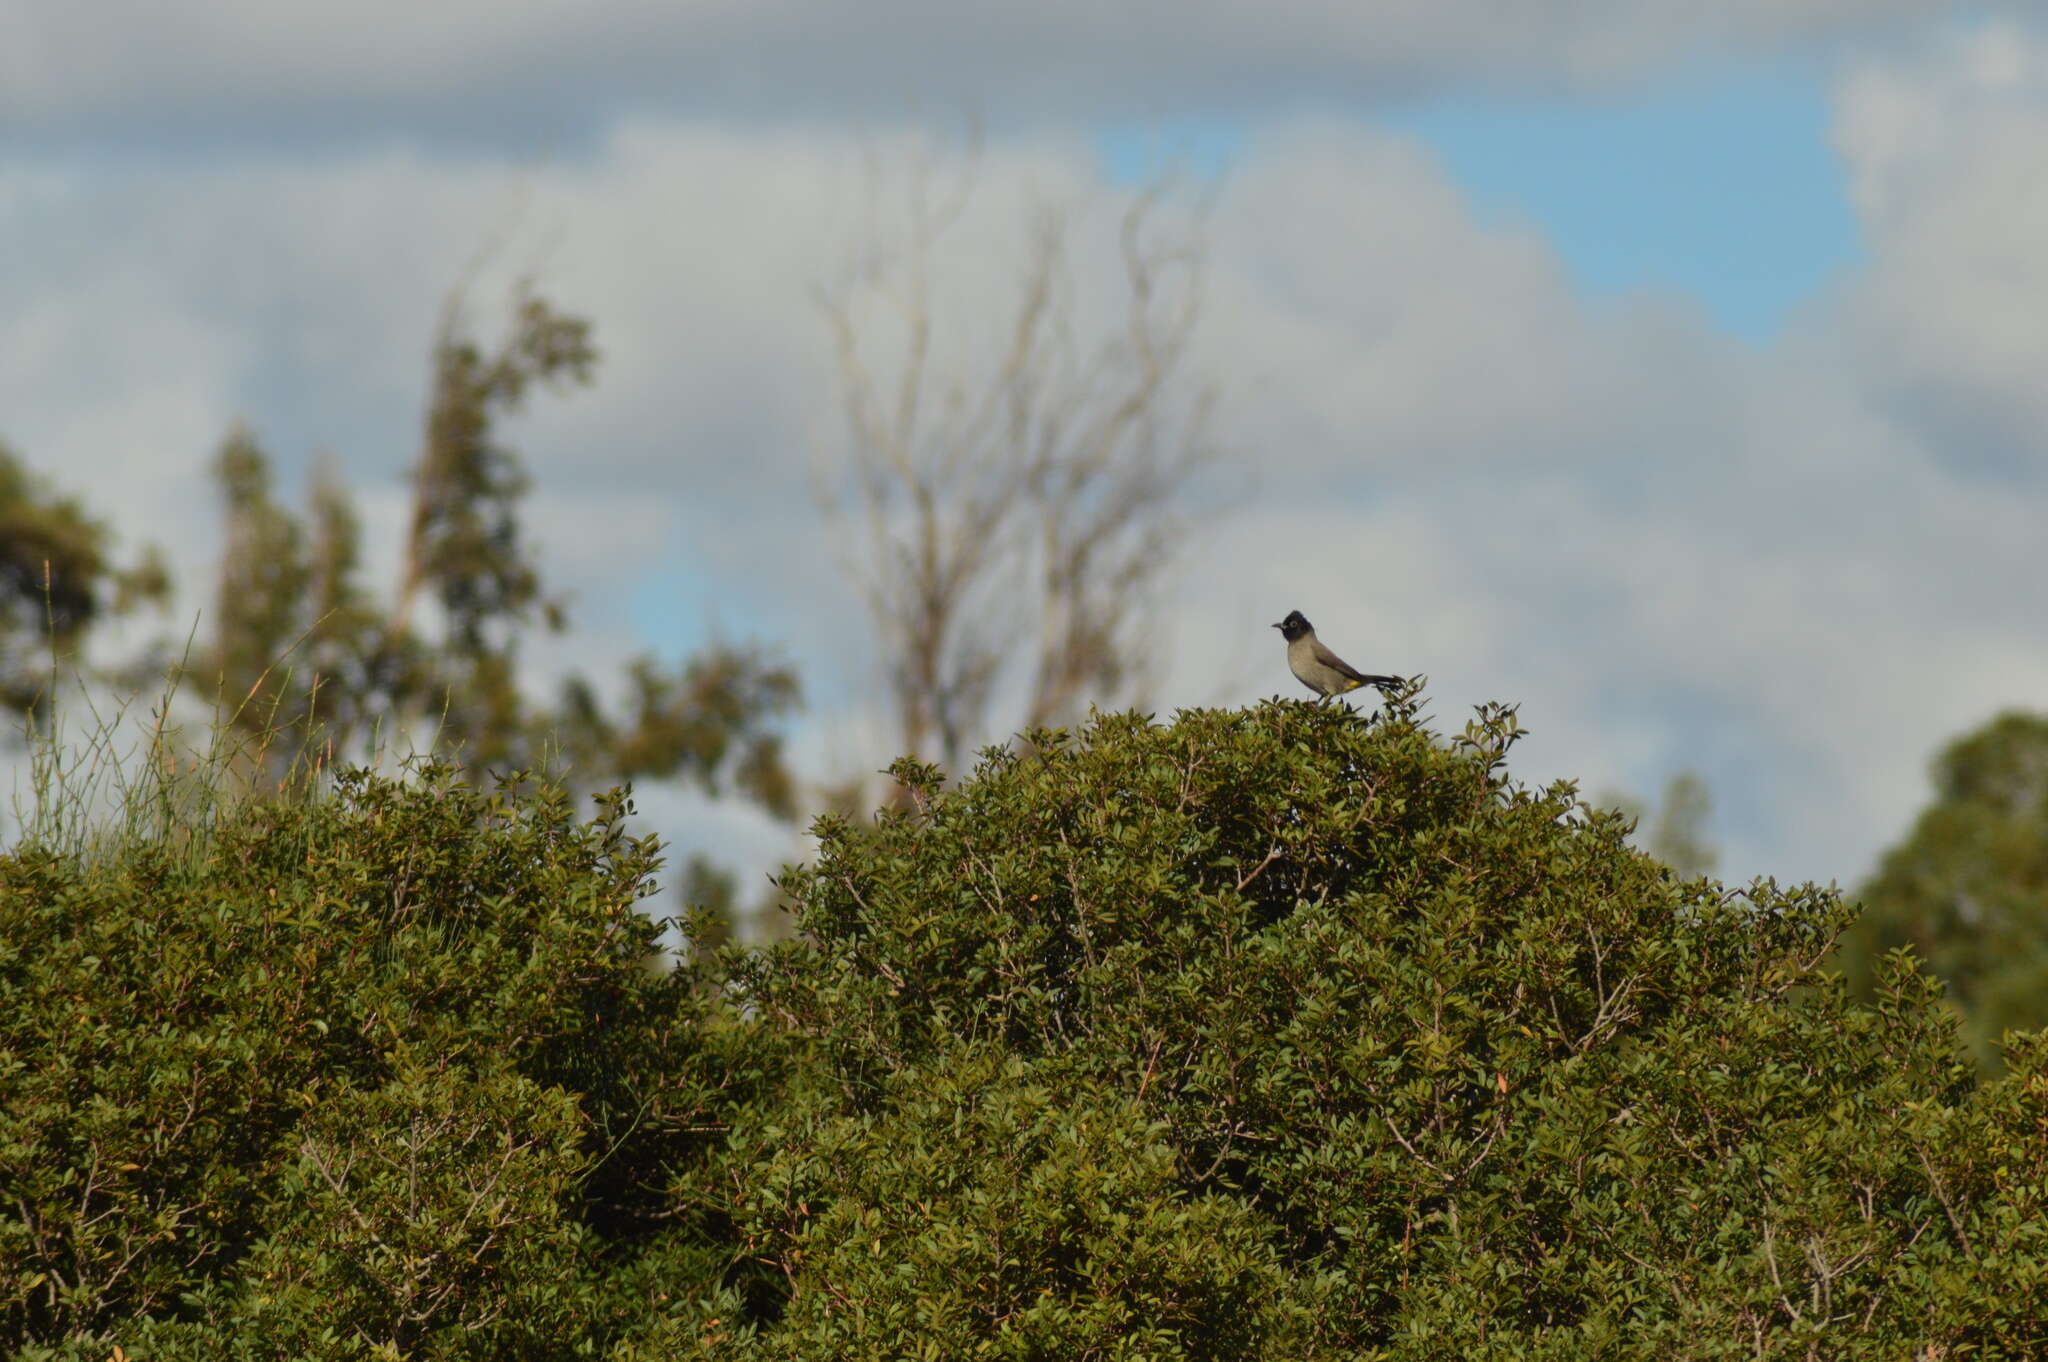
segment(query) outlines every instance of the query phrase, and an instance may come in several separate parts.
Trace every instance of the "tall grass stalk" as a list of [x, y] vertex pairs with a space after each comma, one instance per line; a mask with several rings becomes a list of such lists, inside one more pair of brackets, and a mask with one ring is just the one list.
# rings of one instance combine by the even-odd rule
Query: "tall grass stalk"
[[[18, 733], [24, 756], [10, 800], [15, 844], [50, 854], [99, 859], [144, 849], [197, 858], [207, 855], [213, 830], [252, 803], [316, 799], [330, 788], [343, 740], [310, 714], [304, 724], [278, 722], [278, 698], [289, 691], [291, 646], [230, 709], [224, 696], [207, 708], [183, 694], [192, 644], [188, 636], [184, 658], [168, 672], [147, 711], [140, 710], [142, 692], [116, 693], [74, 668], [67, 677], [54, 648], [44, 702], [24, 716]], [[372, 728], [359, 760], [381, 768], [387, 758], [383, 728]], [[273, 673], [284, 679], [258, 723], [246, 723]], [[66, 690], [76, 698], [71, 706], [56, 703]]]

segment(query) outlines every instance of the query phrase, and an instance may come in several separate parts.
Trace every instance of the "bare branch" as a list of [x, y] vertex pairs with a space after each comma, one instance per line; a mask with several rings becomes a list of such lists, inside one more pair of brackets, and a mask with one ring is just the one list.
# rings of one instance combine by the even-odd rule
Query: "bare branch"
[[1215, 394], [1189, 373], [1200, 309], [1200, 253], [1194, 227], [1159, 231], [1163, 186], [1136, 197], [1120, 221], [1121, 321], [1084, 343], [1069, 214], [1049, 204], [1035, 210], [1013, 308], [992, 332], [1002, 343], [980, 366], [944, 334], [938, 248], [963, 217], [975, 180], [971, 161], [952, 192], [936, 194], [937, 160], [926, 155], [911, 166], [901, 250], [889, 250], [874, 227], [847, 279], [813, 293], [832, 343], [846, 439], [843, 461], [820, 480], [820, 501], [848, 544], [849, 567], [878, 628], [903, 747], [957, 767], [971, 740], [986, 738], [999, 675], [1024, 650], [1023, 727], [1048, 726], [1077, 718], [1088, 704], [1126, 701], [1145, 680], [1153, 643], [1143, 607], [1182, 538], [1186, 489], [1217, 455], [1209, 434]]

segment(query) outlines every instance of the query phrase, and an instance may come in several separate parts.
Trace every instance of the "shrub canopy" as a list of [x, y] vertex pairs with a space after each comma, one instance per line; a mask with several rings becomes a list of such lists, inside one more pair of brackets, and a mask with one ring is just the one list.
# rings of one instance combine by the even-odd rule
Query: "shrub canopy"
[[786, 878], [802, 936], [743, 963], [750, 999], [808, 1059], [807, 1079], [744, 1150], [732, 1215], [781, 1285], [780, 1311], [756, 1339], [760, 1357], [1886, 1357], [2033, 1352], [2048, 1314], [2039, 1268], [2043, 1078], [2034, 1049], [2019, 1080], [1980, 1104], [1930, 981], [1895, 959], [1875, 1007], [1854, 1005], [1820, 967], [1853, 911], [1830, 892], [1682, 879], [1625, 843], [1626, 820], [1588, 808], [1568, 785], [1527, 790], [1504, 774], [1516, 717], [1495, 707], [1445, 742], [1400, 707], [1384, 721], [1281, 702], [1238, 712], [1184, 712], [1169, 726], [1121, 715], [993, 755], [957, 790], [905, 765], [917, 806], [868, 828], [828, 822], [816, 863]]
[[1506, 776], [1515, 715], [1493, 708], [1447, 741], [1400, 702], [1381, 718], [1274, 702], [1247, 710], [1100, 718], [1080, 734], [1038, 733], [949, 789], [930, 768], [899, 764], [912, 799], [870, 823], [824, 820], [817, 857], [782, 880], [798, 933], [775, 947], [722, 954], [723, 977], [648, 968], [658, 931], [636, 908], [652, 889], [658, 849], [626, 833], [621, 798], [580, 822], [558, 792], [472, 790], [441, 770], [402, 783], [350, 775], [329, 800], [251, 808], [193, 842], [151, 837], [97, 856], [18, 848], [0, 864], [0, 1340], [30, 1358], [408, 1357], [617, 1358], [2026, 1358], [2048, 1350], [2048, 1044], [2014, 1040], [2007, 1078], [1980, 1088], [1933, 986], [1903, 954], [1888, 961], [1874, 1005], [1853, 1002], [1822, 967], [1852, 911], [1830, 892], [1684, 879], [1627, 845], [1625, 819]]
[[622, 798], [581, 822], [560, 793], [539, 788], [479, 792], [443, 766], [404, 782], [347, 774], [329, 799], [250, 806], [193, 838], [134, 839], [90, 857], [23, 846], [0, 860], [0, 1343], [64, 1347], [101, 1362], [118, 1343], [134, 1358], [354, 1356], [378, 1347], [415, 1357], [563, 1356], [614, 1329], [631, 1262], [671, 1224], [661, 1178], [721, 1137], [713, 1110], [741, 1067], [715, 1055], [724, 1037], [688, 975], [650, 969], [658, 928], [635, 909], [652, 887], [657, 847], [627, 833]]

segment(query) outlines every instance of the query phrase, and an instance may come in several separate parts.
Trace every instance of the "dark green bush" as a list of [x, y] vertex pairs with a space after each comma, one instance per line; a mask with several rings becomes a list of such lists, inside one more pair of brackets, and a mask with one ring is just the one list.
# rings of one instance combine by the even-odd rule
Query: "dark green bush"
[[344, 1356], [388, 1345], [409, 1356], [554, 1356], [595, 1346], [647, 1312], [631, 1287], [633, 1262], [666, 1238], [690, 1236], [667, 1209], [666, 1179], [722, 1139], [721, 1107], [735, 1067], [718, 1054], [727, 1032], [700, 1024], [708, 1003], [689, 977], [652, 968], [659, 929], [635, 908], [652, 887], [657, 848], [625, 832], [620, 800], [581, 822], [558, 791], [481, 793], [432, 767], [405, 784], [351, 774], [329, 799], [252, 806], [197, 840], [142, 839], [94, 857], [21, 848], [0, 861], [0, 1338], [13, 1347], [69, 1346], [80, 1355], [227, 1356]]
[[621, 800], [578, 822], [559, 792], [480, 793], [435, 770], [402, 783], [351, 775], [330, 798], [255, 806], [177, 838], [134, 832], [89, 852], [20, 847], [0, 860], [0, 1351], [83, 1362], [289, 1358], [1228, 1359], [1620, 1358], [2025, 1359], [2048, 1354], [2048, 1043], [2015, 1038], [2003, 1080], [1980, 1088], [1932, 984], [1903, 953], [1886, 961], [1872, 1005], [1853, 1002], [1822, 965], [1852, 911], [1829, 892], [1684, 879], [1626, 845], [1623, 819], [1505, 777], [1514, 715], [1495, 709], [1447, 743], [1398, 705], [1382, 720], [1283, 702], [1156, 723], [1119, 715], [997, 755], [954, 790], [909, 764], [910, 806], [862, 826], [827, 820], [816, 861], [784, 878], [801, 935], [763, 952], [726, 951], [726, 977], [652, 968], [658, 929], [635, 909], [652, 889], [656, 847], [626, 834]]
[[918, 806], [867, 829], [828, 822], [816, 863], [786, 878], [802, 936], [741, 965], [752, 1003], [811, 1067], [766, 1124], [740, 1134], [728, 1213], [764, 1265], [751, 1314], [722, 1301], [717, 1326], [673, 1323], [664, 1346], [761, 1357], [1864, 1357], [2033, 1355], [2041, 1318], [1989, 1303], [2039, 1293], [2038, 1228], [2008, 1202], [2041, 1167], [2039, 1080], [1972, 1107], [1973, 1078], [1927, 980], [1895, 961], [1877, 1007], [1858, 1007], [1818, 968], [1852, 912], [1830, 893], [1683, 880], [1625, 844], [1623, 821], [1580, 804], [1569, 787], [1524, 790], [1503, 775], [1514, 716], [1494, 709], [1447, 745], [1401, 712], [1381, 723], [1297, 704], [1184, 714], [1170, 726], [1111, 716], [1074, 741], [1044, 733], [951, 791], [906, 765]]

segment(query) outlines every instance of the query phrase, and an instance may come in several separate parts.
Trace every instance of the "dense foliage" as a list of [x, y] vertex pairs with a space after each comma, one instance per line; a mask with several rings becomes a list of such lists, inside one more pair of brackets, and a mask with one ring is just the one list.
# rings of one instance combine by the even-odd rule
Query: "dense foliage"
[[747, 1149], [732, 1215], [781, 1283], [781, 1307], [751, 1342], [760, 1357], [1829, 1357], [2040, 1353], [2043, 1070], [2028, 1050], [2013, 1081], [1980, 1102], [1928, 980], [1895, 960], [1875, 1007], [1855, 1006], [1818, 968], [1852, 911], [1828, 893], [1684, 880], [1625, 844], [1625, 820], [1586, 809], [1567, 787], [1527, 791], [1503, 776], [1514, 716], [1495, 710], [1447, 744], [1400, 712], [1381, 723], [1289, 704], [1184, 715], [1171, 727], [1112, 717], [1075, 743], [1044, 734], [950, 793], [921, 776], [922, 806], [868, 829], [830, 825], [815, 865], [789, 878], [804, 936], [747, 964], [751, 996], [810, 1059], [810, 1080]]
[[1281, 702], [1242, 711], [1104, 717], [1082, 734], [1039, 733], [949, 790], [928, 767], [898, 765], [912, 797], [871, 823], [827, 820], [816, 860], [784, 879], [799, 933], [766, 951], [724, 953], [725, 981], [647, 968], [656, 930], [635, 913], [656, 863], [610, 803], [589, 823], [544, 789], [483, 795], [443, 774], [401, 785], [353, 776], [330, 801], [255, 809], [192, 844], [148, 844], [90, 861], [24, 846], [0, 863], [0, 1331], [28, 1356], [542, 1358], [2023, 1358], [2048, 1347], [2048, 1044], [2017, 1040], [2006, 1079], [1979, 1088], [1931, 982], [1899, 956], [1865, 1006], [1820, 968], [1852, 912], [1829, 893], [1684, 879], [1626, 844], [1627, 819], [1505, 777], [1515, 717], [1497, 709], [1446, 741], [1399, 704], [1383, 719]]
[[103, 1360], [117, 1343], [133, 1358], [331, 1356], [568, 1357], [646, 1310], [631, 1294], [639, 1251], [674, 1230], [653, 1172], [686, 1166], [716, 1139], [722, 1095], [743, 1067], [717, 1057], [722, 1034], [688, 975], [652, 968], [657, 928], [635, 909], [652, 887], [656, 848], [625, 833], [620, 800], [585, 822], [548, 789], [480, 791], [433, 767], [406, 784], [349, 775], [328, 800], [250, 808], [198, 840], [154, 839], [92, 861], [22, 846], [0, 863], [0, 1342]]

